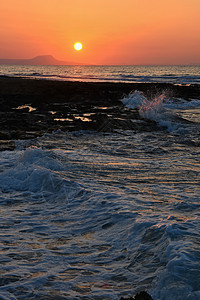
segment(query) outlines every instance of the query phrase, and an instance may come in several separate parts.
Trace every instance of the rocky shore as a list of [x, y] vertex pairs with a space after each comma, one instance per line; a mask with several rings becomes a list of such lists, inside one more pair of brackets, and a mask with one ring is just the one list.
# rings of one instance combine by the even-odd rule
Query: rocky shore
[[[140, 116], [137, 109], [130, 110], [125, 108], [120, 100], [134, 90], [142, 91], [150, 100], [164, 91], [168, 97], [183, 98], [189, 101], [192, 99], [200, 99], [200, 86], [196, 85], [190, 86], [178, 86], [170, 84], [152, 83], [95, 83], [73, 82], [67, 82], [43, 80], [24, 79], [20, 78], [0, 77], [0, 150], [13, 150], [15, 147], [15, 140], [20, 139], [30, 139], [59, 130], [66, 131], [87, 130], [91, 130], [99, 132], [120, 132], [120, 129], [125, 130], [131, 130], [134, 132], [140, 132], [156, 130], [161, 130], [155, 122], [143, 119]], [[135, 295], [123, 296], [119, 300], [152, 300], [152, 298], [146, 291], [141, 291]]]
[[12, 150], [15, 146], [15, 140], [20, 139], [29, 139], [58, 130], [66, 131], [85, 130], [112, 132], [120, 129], [137, 131], [146, 131], [154, 129], [158, 130], [156, 122], [143, 119], [139, 116], [138, 110], [129, 110], [125, 108], [120, 100], [132, 91], [137, 90], [141, 91], [150, 99], [164, 92], [171, 97], [190, 99], [200, 97], [200, 88], [198, 85], [186, 86], [182, 86], [160, 83], [99, 83], [71, 82], [15, 78], [0, 76], [0, 150]]
[[133, 297], [135, 298], [131, 297], [121, 297], [120, 300], [153, 300], [152, 298], [147, 292], [143, 291], [138, 293]]

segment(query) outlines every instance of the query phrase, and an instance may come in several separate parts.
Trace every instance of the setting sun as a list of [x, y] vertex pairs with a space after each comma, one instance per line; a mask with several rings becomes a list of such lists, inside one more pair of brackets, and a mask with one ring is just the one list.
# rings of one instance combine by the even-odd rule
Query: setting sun
[[176, 65], [199, 64], [200, 60], [199, 22], [200, 0], [154, 0], [150, 1], [128, 0], [124, 1], [108, 0], [95, 1], [91, 0], [60, 1], [50, 0], [14, 0], [6, 1], [0, 0], [0, 18], [1, 22], [0, 35], [0, 58], [13, 59], [28, 59], [36, 56], [49, 54], [61, 60], [69, 63], [99, 65]]
[[78, 42], [74, 44], [74, 49], [78, 51], [82, 49], [83, 46], [82, 45], [80, 42]]

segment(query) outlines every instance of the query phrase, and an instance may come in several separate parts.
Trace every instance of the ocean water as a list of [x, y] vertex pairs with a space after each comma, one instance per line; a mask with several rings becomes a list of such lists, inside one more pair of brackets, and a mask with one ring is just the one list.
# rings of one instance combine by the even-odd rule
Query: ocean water
[[45, 79], [63, 80], [84, 81], [97, 82], [101, 81], [118, 82], [165, 82], [177, 84], [200, 84], [200, 66], [196, 65], [192, 66], [88, 66], [36, 66], [4, 65], [0, 65], [0, 75], [4, 75]]
[[54, 300], [69, 299], [99, 299], [118, 300], [122, 296], [134, 295], [140, 291], [145, 290], [156, 300], [196, 300], [200, 299], [200, 127], [200, 99], [172, 99], [163, 94], [149, 102], [140, 91], [136, 91], [120, 101], [129, 109], [138, 109], [141, 116], [157, 122], [159, 130], [151, 129], [147, 132], [136, 132], [119, 130], [112, 133], [85, 131], [68, 132], [56, 131], [32, 140], [17, 140], [15, 151], [4, 151], [0, 152], [0, 281], [0, 300], [38, 299]]

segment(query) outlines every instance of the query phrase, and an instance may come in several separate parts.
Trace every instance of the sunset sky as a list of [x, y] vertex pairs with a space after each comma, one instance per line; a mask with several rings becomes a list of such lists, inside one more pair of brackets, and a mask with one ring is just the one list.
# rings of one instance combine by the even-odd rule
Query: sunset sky
[[[0, 58], [31, 58], [38, 55], [53, 55], [56, 59], [91, 64], [131, 64], [135, 65], [142, 64], [191, 64], [200, 63], [200, 0], [5, 0], [0, 0]], [[75, 51], [74, 42], [80, 42], [84, 45], [81, 51]]]

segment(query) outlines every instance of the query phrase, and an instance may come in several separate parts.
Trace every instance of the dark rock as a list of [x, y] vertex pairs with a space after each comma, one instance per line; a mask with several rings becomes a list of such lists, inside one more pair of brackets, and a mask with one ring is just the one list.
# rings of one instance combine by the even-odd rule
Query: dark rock
[[138, 293], [134, 296], [136, 297], [121, 297], [120, 300], [153, 300], [152, 298], [147, 292], [143, 291]]
[[[0, 126], [1, 130], [0, 135], [0, 140], [28, 139], [40, 136], [46, 132], [51, 132], [59, 129], [63, 131], [91, 130], [103, 132], [113, 132], [120, 130], [129, 130], [136, 132], [160, 130], [155, 121], [146, 120], [141, 118], [137, 109], [131, 110], [125, 108], [120, 100], [126, 95], [135, 90], [142, 91], [147, 97], [151, 98], [165, 90], [169, 94], [177, 97], [188, 98], [198, 98], [200, 93], [200, 89], [198, 85], [188, 86], [175, 86], [171, 84], [157, 83], [98, 83], [76, 82], [68, 82], [26, 79], [5, 77], [0, 77], [0, 102], [1, 106], [0, 119]], [[87, 114], [89, 121], [83, 120], [84, 114]], [[29, 110], [31, 106], [36, 110]]]
[[141, 292], [136, 294], [135, 299], [136, 300], [154, 300], [152, 298], [147, 292], [143, 291]]

